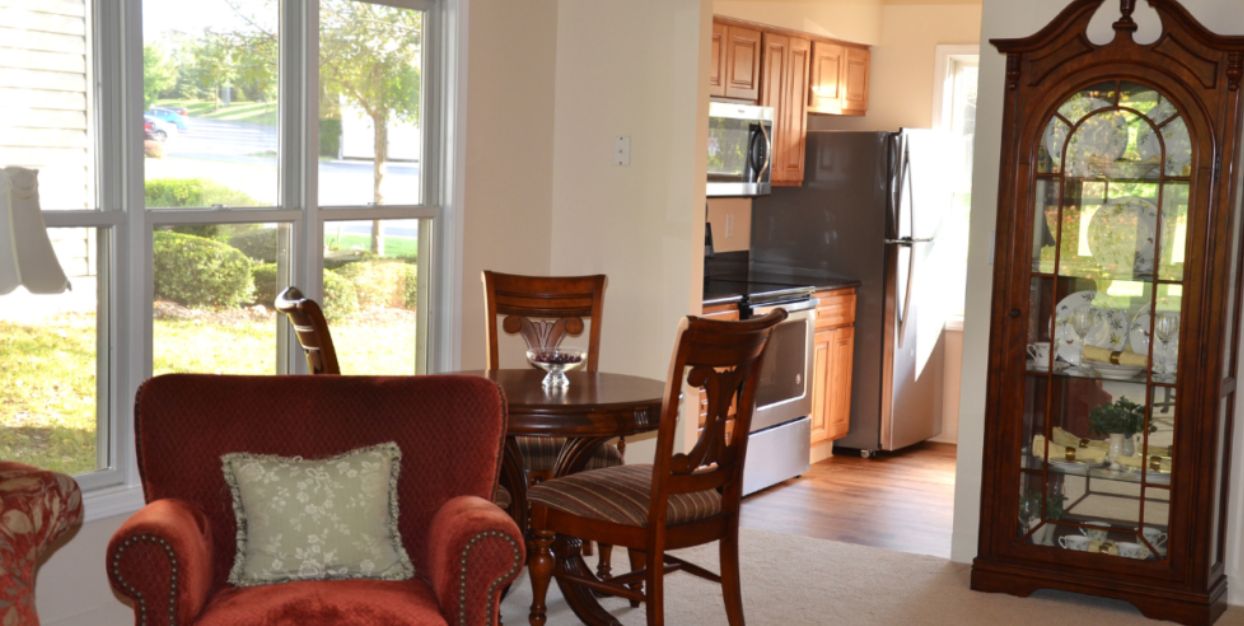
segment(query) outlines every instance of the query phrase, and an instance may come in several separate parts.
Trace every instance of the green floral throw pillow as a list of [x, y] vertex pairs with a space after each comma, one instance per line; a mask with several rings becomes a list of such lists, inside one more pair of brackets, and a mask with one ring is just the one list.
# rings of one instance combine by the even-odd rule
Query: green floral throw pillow
[[292, 581], [364, 578], [399, 581], [413, 577], [414, 569], [402, 545], [398, 529], [397, 485], [401, 453], [396, 443], [389, 442], [318, 460], [232, 452], [221, 457], [225, 480], [231, 489], [237, 525], [237, 551], [228, 582], [240, 587]]

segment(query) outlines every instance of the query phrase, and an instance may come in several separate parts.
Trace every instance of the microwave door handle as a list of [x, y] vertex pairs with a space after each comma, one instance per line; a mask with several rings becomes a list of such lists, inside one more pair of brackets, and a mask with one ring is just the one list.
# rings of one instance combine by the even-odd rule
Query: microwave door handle
[[767, 127], [764, 121], [760, 121], [759, 126], [764, 143], [764, 148], [765, 160], [761, 170], [759, 170], [760, 174], [757, 182], [762, 182], [764, 179], [763, 173], [771, 167], [772, 159], [772, 141]]

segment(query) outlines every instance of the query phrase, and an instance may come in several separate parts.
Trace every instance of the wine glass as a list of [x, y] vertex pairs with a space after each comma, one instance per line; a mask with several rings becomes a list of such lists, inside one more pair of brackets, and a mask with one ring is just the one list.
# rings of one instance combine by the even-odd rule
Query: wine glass
[[1169, 351], [1172, 340], [1178, 336], [1179, 318], [1178, 313], [1164, 312], [1157, 315], [1154, 331], [1163, 348], [1159, 354], [1156, 345], [1154, 350], [1159, 360], [1160, 371], [1164, 374], [1174, 374], [1174, 364], [1170, 362]]
[[1073, 312], [1070, 321], [1073, 330], [1080, 339], [1081, 347], [1080, 361], [1076, 365], [1083, 368], [1083, 350], [1087, 336], [1097, 324], [1099, 317], [1099, 313], [1094, 307], [1084, 307]]

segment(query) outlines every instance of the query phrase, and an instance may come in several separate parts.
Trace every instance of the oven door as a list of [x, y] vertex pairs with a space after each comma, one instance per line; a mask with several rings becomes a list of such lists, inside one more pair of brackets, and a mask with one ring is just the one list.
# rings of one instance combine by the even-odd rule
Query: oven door
[[753, 309], [753, 316], [762, 316], [776, 308], [785, 308], [790, 316], [774, 328], [762, 360], [761, 372], [756, 394], [756, 403], [750, 432], [755, 432], [810, 415], [812, 405], [812, 393], [811, 388], [813, 347], [817, 299], [810, 299], [806, 301]]

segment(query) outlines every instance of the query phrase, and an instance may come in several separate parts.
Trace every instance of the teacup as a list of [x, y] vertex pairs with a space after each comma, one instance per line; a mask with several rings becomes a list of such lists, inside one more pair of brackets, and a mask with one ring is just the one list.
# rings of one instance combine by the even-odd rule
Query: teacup
[[1168, 537], [1166, 532], [1154, 527], [1143, 527], [1142, 533], [1146, 541], [1155, 549], [1160, 553], [1165, 553], [1164, 547]]
[[1114, 542], [1119, 556], [1126, 558], [1139, 559], [1148, 559], [1151, 555], [1149, 549], [1142, 544], [1133, 542]]
[[1058, 544], [1064, 549], [1076, 551], [1088, 551], [1091, 541], [1087, 536], [1081, 535], [1065, 535], [1058, 538]]
[[1041, 369], [1048, 369], [1051, 347], [1050, 342], [1036, 342], [1028, 344], [1027, 349], [1027, 354], [1032, 360], [1036, 368]]
[[1097, 521], [1089, 521], [1083, 523], [1080, 532], [1087, 538], [1091, 540], [1101, 542], [1105, 540], [1111, 527], [1109, 523]]

